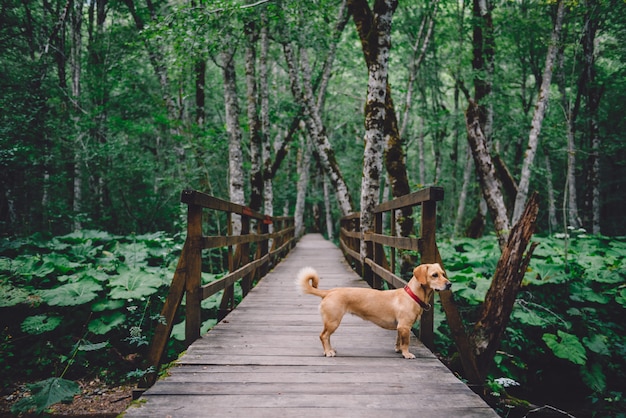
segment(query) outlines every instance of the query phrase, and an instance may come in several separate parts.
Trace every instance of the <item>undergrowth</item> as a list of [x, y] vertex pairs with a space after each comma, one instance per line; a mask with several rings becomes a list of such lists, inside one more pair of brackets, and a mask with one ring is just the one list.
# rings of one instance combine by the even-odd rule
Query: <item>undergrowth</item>
[[[25, 399], [19, 410], [44, 410], [48, 400], [71, 400], [76, 387], [72, 381], [80, 378], [97, 377], [112, 384], [137, 381], [146, 372], [142, 362], [160, 313], [183, 243], [183, 238], [159, 232], [145, 235], [116, 236], [100, 231], [81, 231], [60, 237], [34, 236], [22, 239], [4, 239], [0, 241], [0, 321], [2, 332], [0, 339], [0, 386], [7, 386], [16, 381], [31, 381], [33, 397]], [[571, 230], [569, 236], [537, 236], [532, 239], [539, 243], [523, 282], [509, 323], [487, 383], [492, 395], [549, 404], [565, 408], [574, 406], [596, 416], [622, 416], [626, 406], [626, 324], [623, 319], [626, 307], [626, 239], [591, 236]], [[480, 239], [460, 239], [439, 242], [438, 246], [453, 286], [454, 297], [469, 328], [476, 321], [500, 253], [494, 236]], [[444, 357], [453, 358], [455, 350], [443, 314], [435, 314], [436, 350]], [[224, 250], [214, 250], [203, 256], [203, 283], [219, 278], [224, 264]], [[166, 362], [175, 359], [184, 348], [184, 316], [180, 311], [167, 349]], [[220, 295], [203, 300], [203, 332], [215, 325]]]

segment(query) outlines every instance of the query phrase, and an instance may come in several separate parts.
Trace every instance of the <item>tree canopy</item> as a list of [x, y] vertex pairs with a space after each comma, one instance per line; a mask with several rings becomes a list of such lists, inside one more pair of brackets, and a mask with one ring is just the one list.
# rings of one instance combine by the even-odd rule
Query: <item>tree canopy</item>
[[[270, 211], [295, 213], [299, 166], [303, 160], [296, 151], [313, 154], [307, 211], [323, 200], [322, 184], [328, 179], [333, 190], [345, 189], [330, 209], [335, 219], [347, 210], [341, 199], [359, 203], [367, 132], [365, 117], [369, 69], [374, 61], [352, 20], [364, 1], [291, 1], [155, 2], [99, 0], [87, 3], [65, 0], [39, 2], [2, 1], [0, 64], [2, 71], [0, 156], [4, 168], [1, 183], [0, 223], [4, 235], [48, 231], [62, 234], [83, 226], [119, 232], [178, 229], [179, 191], [187, 186], [226, 198], [235, 173], [225, 161], [233, 162], [233, 145], [242, 152], [240, 185], [246, 204], [254, 203], [260, 179], [273, 182]], [[431, 184], [443, 185], [447, 197], [439, 218], [446, 233], [475, 235], [490, 218], [480, 209], [481, 193], [468, 156], [464, 111], [473, 96], [485, 111], [485, 133], [503, 191], [509, 217], [513, 216], [517, 183], [523, 179], [540, 194], [539, 230], [554, 231], [569, 225], [611, 235], [623, 235], [624, 179], [624, 46], [619, 42], [626, 27], [623, 2], [591, 0], [583, 3], [566, 3], [560, 36], [551, 40], [558, 4], [527, 1], [485, 3], [485, 11], [470, 3], [433, 0], [423, 3], [399, 2], [393, 14], [388, 76], [401, 153], [383, 162], [388, 173], [395, 161], [404, 161], [409, 189]], [[529, 145], [529, 127], [546, 72], [546, 55], [553, 46], [552, 79], [542, 94], [549, 96], [534, 159], [524, 164]], [[379, 196], [391, 196], [393, 177], [382, 175]], [[286, 45], [295, 59], [291, 80]], [[302, 96], [293, 92], [293, 82], [298, 81]], [[314, 119], [314, 132], [304, 125]]]

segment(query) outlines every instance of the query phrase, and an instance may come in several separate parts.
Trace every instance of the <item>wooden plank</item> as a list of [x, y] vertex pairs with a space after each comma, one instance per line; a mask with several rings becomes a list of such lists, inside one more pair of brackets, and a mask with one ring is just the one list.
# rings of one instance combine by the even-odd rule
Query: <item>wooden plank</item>
[[443, 200], [444, 195], [442, 187], [428, 187], [409, 194], [394, 199], [390, 201], [383, 202], [374, 208], [372, 212], [376, 213], [404, 208], [405, 207], [418, 205], [428, 201], [434, 202]]
[[470, 417], [498, 417], [496, 413], [453, 374], [426, 348], [415, 337], [411, 337], [410, 350], [418, 357], [409, 361], [394, 351], [396, 331], [382, 329], [355, 316], [346, 315], [340, 327], [332, 336], [332, 342], [338, 353], [333, 359], [324, 357], [319, 339], [322, 323], [318, 310], [320, 298], [301, 294], [293, 283], [301, 267], [311, 264], [320, 274], [320, 289], [343, 286], [366, 287], [365, 283], [344, 262], [340, 250], [318, 236], [306, 235], [290, 255], [252, 289], [239, 306], [209, 332], [193, 343], [173, 368], [168, 369], [169, 377], [159, 381], [144, 393], [139, 403], [125, 411], [127, 417], [305, 417], [423, 417], [432, 418], [457, 416]]

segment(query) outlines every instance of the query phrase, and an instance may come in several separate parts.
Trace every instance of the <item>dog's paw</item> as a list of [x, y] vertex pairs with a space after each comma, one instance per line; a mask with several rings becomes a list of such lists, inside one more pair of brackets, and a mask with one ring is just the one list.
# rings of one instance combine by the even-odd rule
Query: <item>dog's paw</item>
[[326, 357], [335, 357], [336, 355], [336, 351], [334, 350], [330, 350], [324, 353], [325, 358]]
[[400, 353], [402, 350], [400, 348], [396, 346], [394, 349], [394, 350], [396, 353]]
[[405, 352], [407, 353], [402, 353], [403, 357], [406, 359], [415, 359], [416, 357], [415, 355], [409, 352]]

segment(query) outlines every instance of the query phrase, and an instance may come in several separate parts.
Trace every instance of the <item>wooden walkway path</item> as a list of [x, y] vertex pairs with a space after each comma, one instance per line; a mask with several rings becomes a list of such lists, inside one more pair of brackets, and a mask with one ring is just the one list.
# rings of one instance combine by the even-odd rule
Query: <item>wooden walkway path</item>
[[494, 417], [498, 416], [484, 401], [459, 380], [427, 349], [413, 338], [410, 349], [418, 358], [409, 360], [394, 352], [395, 331], [385, 330], [348, 314], [332, 338], [338, 357], [325, 359], [318, 336], [322, 328], [318, 310], [319, 298], [311, 295], [301, 295], [295, 285], [295, 278], [300, 268], [308, 264], [317, 269], [321, 277], [320, 288], [344, 286], [367, 286], [346, 264], [339, 249], [319, 235], [311, 234], [303, 237], [289, 255], [251, 291], [238, 307], [201, 339], [197, 340], [170, 370], [170, 376], [158, 382], [143, 394], [138, 403], [126, 410], [126, 417], [298, 417], [356, 417]]

